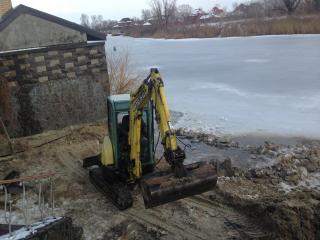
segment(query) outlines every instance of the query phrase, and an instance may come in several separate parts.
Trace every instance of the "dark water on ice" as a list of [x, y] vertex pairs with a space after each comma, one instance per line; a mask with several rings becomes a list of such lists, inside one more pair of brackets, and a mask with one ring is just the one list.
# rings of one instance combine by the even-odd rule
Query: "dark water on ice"
[[126, 49], [130, 54], [132, 66], [143, 77], [148, 76], [149, 68], [155, 66], [159, 68], [165, 83], [169, 106], [172, 110], [184, 113], [176, 125], [215, 133], [230, 134], [273, 134], [293, 136], [320, 137], [320, 35], [294, 35], [292, 36], [270, 36], [238, 38], [166, 40], [138, 39], [126, 37], [108, 37], [107, 46], [109, 54], [116, 47], [118, 53]]

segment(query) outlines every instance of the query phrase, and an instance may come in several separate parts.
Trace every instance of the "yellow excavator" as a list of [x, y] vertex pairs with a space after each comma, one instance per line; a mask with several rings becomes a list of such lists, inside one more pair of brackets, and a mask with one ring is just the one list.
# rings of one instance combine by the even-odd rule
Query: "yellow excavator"
[[[133, 203], [133, 198], [129, 187], [139, 183], [146, 209], [176, 200], [208, 191], [215, 187], [217, 180], [216, 172], [210, 164], [203, 162], [184, 165], [184, 161], [186, 157], [185, 152], [177, 143], [177, 138], [175, 132], [170, 126], [170, 115], [164, 90], [164, 84], [158, 69], [152, 68], [149, 76], [145, 79], [136, 92], [130, 95], [126, 94], [109, 96], [107, 101], [108, 109], [108, 126], [109, 134], [104, 139], [100, 155], [84, 159], [83, 166], [88, 169], [91, 182], [102, 192], [121, 210], [131, 207]], [[159, 137], [164, 150], [163, 156], [169, 165], [168, 170], [158, 171], [155, 167], [158, 162], [155, 158], [155, 121], [159, 129]]]

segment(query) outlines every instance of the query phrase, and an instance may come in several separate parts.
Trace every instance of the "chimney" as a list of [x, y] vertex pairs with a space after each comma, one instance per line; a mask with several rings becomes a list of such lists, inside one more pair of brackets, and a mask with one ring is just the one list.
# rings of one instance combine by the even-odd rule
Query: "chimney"
[[11, 0], [0, 0], [0, 18], [6, 13], [10, 10], [12, 9], [12, 4]]

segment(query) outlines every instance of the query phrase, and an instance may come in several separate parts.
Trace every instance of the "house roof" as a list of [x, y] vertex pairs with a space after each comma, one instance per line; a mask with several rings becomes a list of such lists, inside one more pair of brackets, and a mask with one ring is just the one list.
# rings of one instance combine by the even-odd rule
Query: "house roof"
[[0, 22], [0, 32], [4, 29], [13, 21], [19, 16], [22, 14], [27, 14], [46, 20], [63, 26], [68, 28], [73, 29], [82, 33], [86, 33], [87, 35], [87, 40], [90, 41], [96, 41], [103, 40], [107, 39], [105, 34], [88, 28], [72, 22], [55, 16], [38, 10], [32, 8], [21, 4], [11, 10], [3, 16], [1, 17]]

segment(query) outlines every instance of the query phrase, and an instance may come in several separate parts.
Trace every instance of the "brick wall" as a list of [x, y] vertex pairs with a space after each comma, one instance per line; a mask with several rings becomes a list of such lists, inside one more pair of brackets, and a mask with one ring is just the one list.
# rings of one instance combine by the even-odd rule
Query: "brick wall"
[[0, 73], [3, 78], [0, 87], [0, 93], [5, 92], [7, 96], [5, 98], [0, 96], [0, 106], [5, 123], [11, 135], [16, 136], [29, 135], [41, 132], [45, 130], [55, 129], [70, 125], [94, 121], [106, 117], [106, 112], [105, 99], [109, 92], [109, 85], [107, 71], [104, 42], [100, 43], [83, 44], [74, 44], [37, 49], [6, 52], [0, 53]]
[[11, 0], [1, 0], [0, 3], [0, 18], [3, 15], [12, 8], [12, 5]]

